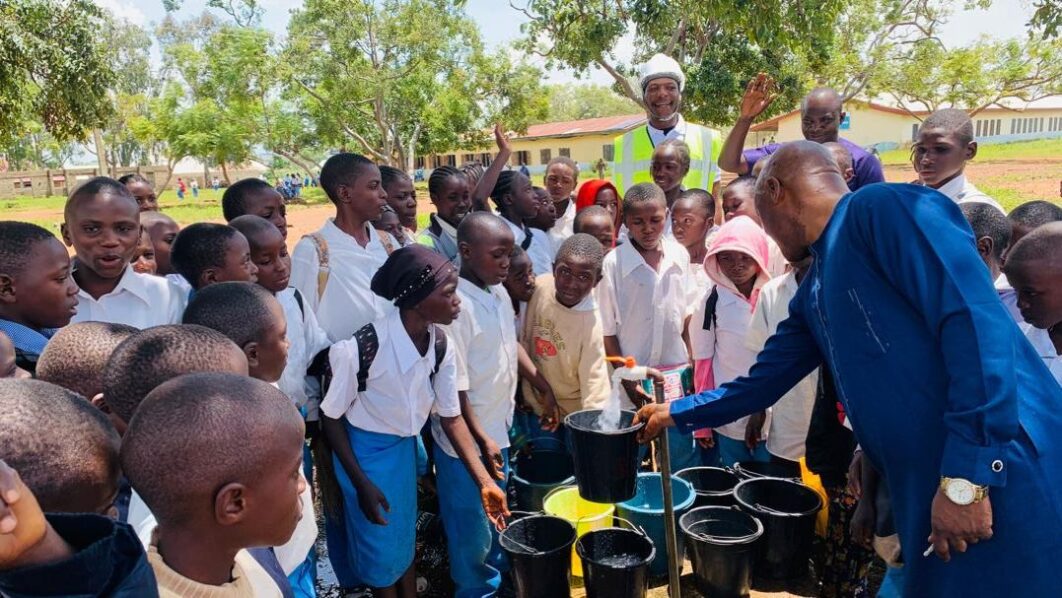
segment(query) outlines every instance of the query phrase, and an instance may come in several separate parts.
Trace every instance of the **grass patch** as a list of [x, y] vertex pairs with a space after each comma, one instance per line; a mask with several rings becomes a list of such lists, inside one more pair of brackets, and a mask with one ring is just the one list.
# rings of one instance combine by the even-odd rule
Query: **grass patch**
[[[1042, 159], [1057, 160], [1062, 156], [1062, 138], [980, 145], [974, 162], [987, 162], [1013, 160], [1021, 160], [1026, 161]], [[910, 148], [901, 148], [881, 153], [880, 157], [883, 165], [910, 165]]]

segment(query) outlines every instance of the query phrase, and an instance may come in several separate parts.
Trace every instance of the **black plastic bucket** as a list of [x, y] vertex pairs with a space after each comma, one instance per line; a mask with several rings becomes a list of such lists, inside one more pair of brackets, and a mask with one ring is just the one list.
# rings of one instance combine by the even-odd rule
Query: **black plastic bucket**
[[534, 447], [529, 451], [520, 453], [516, 458], [513, 472], [510, 478], [515, 489], [517, 508], [529, 511], [541, 511], [543, 507], [543, 499], [549, 492], [558, 487], [575, 484], [574, 469], [571, 457], [558, 440], [555, 447], [543, 439], [536, 439]]
[[565, 424], [569, 431], [574, 458], [575, 476], [580, 496], [586, 500], [599, 503], [616, 503], [625, 501], [635, 496], [640, 448], [636, 436], [644, 424], [630, 425], [636, 413], [622, 410], [618, 429], [610, 433], [598, 430], [598, 423], [602, 410], [576, 411], [565, 418]]
[[747, 596], [750, 592], [752, 572], [756, 556], [757, 541], [764, 533], [763, 525], [754, 517], [733, 507], [708, 506], [693, 509], [682, 516], [679, 525], [685, 538], [697, 588], [703, 595], [723, 598]]
[[733, 464], [734, 472], [742, 479], [750, 479], [767, 477], [776, 478], [795, 479], [799, 480], [802, 476], [798, 465], [794, 467], [786, 464], [773, 462], [743, 461]]
[[694, 488], [696, 495], [694, 507], [709, 506], [731, 506], [736, 504], [733, 497], [733, 489], [742, 480], [739, 476], [729, 469], [714, 467], [692, 467], [676, 472], [676, 476], [689, 482]]
[[756, 575], [774, 579], [793, 579], [807, 575], [817, 514], [822, 505], [821, 497], [811, 488], [801, 483], [786, 479], [770, 478], [757, 478], [742, 481], [735, 489], [735, 497], [740, 507], [753, 515], [763, 523], [764, 533], [758, 552]]
[[582, 563], [587, 598], [645, 598], [650, 578], [649, 567], [655, 556], [655, 546], [647, 536], [637, 531], [619, 528], [610, 528], [587, 532], [576, 541], [576, 551]]
[[512, 522], [500, 535], [499, 543], [509, 558], [512, 566], [517, 593], [520, 598], [549, 598], [570, 596], [568, 579], [571, 566], [571, 548], [576, 539], [576, 530], [570, 523], [561, 518], [545, 515], [536, 515], [522, 518]]

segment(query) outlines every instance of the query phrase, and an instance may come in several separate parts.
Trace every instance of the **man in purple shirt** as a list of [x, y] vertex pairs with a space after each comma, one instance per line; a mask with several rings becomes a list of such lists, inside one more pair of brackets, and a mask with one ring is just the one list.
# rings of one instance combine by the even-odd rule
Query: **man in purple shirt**
[[[840, 95], [832, 88], [816, 88], [809, 93], [801, 103], [801, 123], [804, 139], [819, 143], [838, 142], [850, 152], [853, 162], [854, 176], [848, 183], [850, 190], [854, 191], [866, 185], [884, 181], [882, 168], [879, 160], [859, 146], [839, 136], [839, 127], [845, 116]], [[741, 175], [751, 174], [756, 163], [779, 149], [782, 144], [774, 143], [743, 151], [744, 143], [752, 123], [777, 97], [774, 81], [765, 74], [761, 73], [750, 81], [742, 101], [739, 117], [724, 144], [719, 157], [719, 166], [724, 170]]]

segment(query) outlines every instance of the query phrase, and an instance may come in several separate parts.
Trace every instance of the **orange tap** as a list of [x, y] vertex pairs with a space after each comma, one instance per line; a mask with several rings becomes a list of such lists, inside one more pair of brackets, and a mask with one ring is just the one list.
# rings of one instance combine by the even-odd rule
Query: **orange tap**
[[629, 355], [625, 357], [615, 356], [607, 356], [606, 359], [607, 361], [619, 364], [623, 367], [631, 369], [637, 366], [635, 359]]

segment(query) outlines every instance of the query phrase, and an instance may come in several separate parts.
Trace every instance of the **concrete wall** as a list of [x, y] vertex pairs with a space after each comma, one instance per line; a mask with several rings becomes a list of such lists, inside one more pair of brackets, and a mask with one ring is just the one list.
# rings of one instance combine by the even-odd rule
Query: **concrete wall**
[[[608, 162], [605, 146], [612, 146], [614, 138], [620, 134], [592, 134], [564, 137], [552, 137], [528, 139], [514, 139], [510, 141], [513, 153], [509, 163], [514, 168], [518, 167], [523, 156], [527, 157], [526, 164], [533, 175], [543, 175], [549, 160], [561, 155], [562, 150], [567, 150], [569, 157], [578, 163], [581, 172], [590, 172], [598, 161], [604, 159]], [[451, 164], [458, 167], [471, 160], [483, 161], [485, 150], [456, 151], [425, 158], [423, 167], [426, 172], [440, 165]], [[489, 154], [492, 159], [498, 152], [492, 148]], [[549, 158], [543, 156], [543, 150], [548, 150]]]

